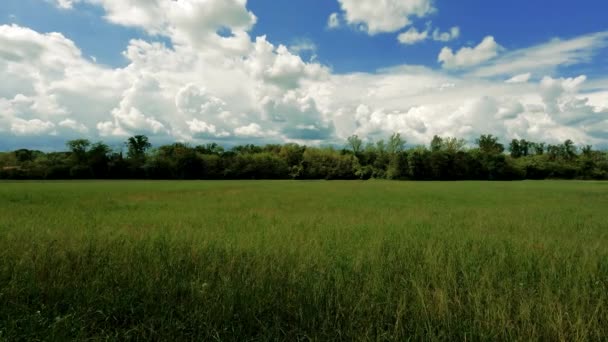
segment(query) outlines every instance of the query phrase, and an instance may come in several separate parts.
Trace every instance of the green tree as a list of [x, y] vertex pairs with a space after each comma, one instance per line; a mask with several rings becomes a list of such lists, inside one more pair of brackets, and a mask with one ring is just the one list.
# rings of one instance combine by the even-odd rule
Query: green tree
[[93, 144], [87, 152], [87, 163], [91, 171], [93, 178], [107, 178], [109, 175], [109, 167], [110, 155], [111, 151], [110, 147], [102, 142], [98, 142]]
[[145, 166], [147, 159], [147, 153], [152, 146], [147, 136], [143, 135], [136, 135], [127, 139], [125, 143], [127, 150], [127, 162], [129, 166], [129, 171], [132, 177], [139, 178], [143, 177], [145, 174], [144, 166]]
[[437, 135], [435, 135], [432, 140], [430, 144], [431, 153], [432, 152], [437, 152], [442, 150], [444, 146], [443, 143], [443, 138]]
[[573, 141], [569, 139], [567, 139], [563, 144], [563, 150], [562, 148], [564, 158], [568, 160], [572, 160], [572, 159], [576, 158], [577, 150], [576, 146], [575, 146]]
[[409, 151], [408, 156], [408, 160], [409, 177], [412, 179], [419, 180], [430, 179], [430, 172], [429, 161], [430, 151], [423, 146], [419, 146]]
[[534, 153], [536, 155], [544, 155], [546, 148], [546, 144], [544, 143], [537, 143], [531, 142], [530, 144], [530, 148]]
[[85, 164], [86, 162], [88, 149], [91, 145], [90, 141], [86, 139], [77, 139], [75, 140], [71, 140], [67, 142], [68, 149], [70, 149], [71, 155], [75, 164]]
[[498, 142], [498, 138], [491, 135], [481, 135], [479, 139], [475, 140], [478, 145], [479, 149], [482, 153], [489, 154], [500, 154], [504, 152], [504, 146]]
[[464, 139], [460, 139], [453, 137], [446, 137], [448, 138], [443, 138], [443, 143], [442, 145], [444, 150], [451, 153], [455, 153], [460, 152], [464, 150], [466, 145], [466, 141]]
[[20, 164], [34, 161], [36, 158], [36, 151], [25, 149], [20, 149], [13, 152], [13, 153], [18, 163]]
[[216, 143], [207, 143], [209, 144], [196, 146], [195, 149], [198, 153], [206, 155], [220, 155], [224, 153], [224, 148]]
[[509, 145], [509, 149], [511, 157], [515, 158], [519, 158], [523, 156], [520, 145], [520, 141], [516, 139], [513, 139]]
[[127, 158], [136, 164], [141, 165], [145, 162], [147, 152], [152, 146], [147, 136], [143, 135], [138, 135], [128, 138], [126, 143], [127, 147]]
[[395, 180], [398, 179], [407, 179], [409, 174], [408, 159], [408, 155], [406, 151], [402, 151], [392, 155], [388, 167], [387, 174], [387, 178]]
[[362, 151], [363, 142], [362, 141], [357, 135], [353, 135], [347, 138], [347, 145], [354, 154], [357, 155]]
[[358, 178], [356, 173], [358, 163], [356, 158], [352, 155], [340, 153], [331, 148], [307, 148], [303, 156], [302, 167], [303, 165], [302, 177], [308, 179], [354, 179]]
[[400, 133], [393, 133], [389, 139], [388, 143], [386, 147], [386, 151], [390, 154], [396, 154], [401, 152], [404, 151], [405, 146], [406, 142], [403, 138], [402, 140]]

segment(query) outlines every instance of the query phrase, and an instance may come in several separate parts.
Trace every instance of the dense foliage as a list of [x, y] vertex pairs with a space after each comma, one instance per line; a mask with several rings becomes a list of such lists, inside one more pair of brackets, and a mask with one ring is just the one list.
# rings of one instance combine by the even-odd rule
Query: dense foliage
[[493, 135], [482, 135], [470, 149], [463, 139], [434, 137], [429, 146], [418, 146], [406, 149], [406, 143], [399, 134], [394, 134], [387, 140], [365, 143], [357, 136], [350, 137], [342, 150], [331, 147], [310, 147], [293, 144], [256, 146], [252, 145], [240, 145], [227, 150], [215, 143], [197, 146], [179, 143], [153, 148], [146, 136], [133, 136], [125, 142], [125, 151], [114, 151], [102, 142], [92, 143], [84, 138], [67, 142], [68, 151], [48, 153], [23, 149], [7, 153], [0, 153], [0, 179], [287, 179], [371, 179], [452, 180], [507, 180], [530, 179], [608, 179], [608, 153], [595, 150], [590, 146], [577, 148], [570, 139], [561, 144], [555, 145], [513, 139], [506, 148]]

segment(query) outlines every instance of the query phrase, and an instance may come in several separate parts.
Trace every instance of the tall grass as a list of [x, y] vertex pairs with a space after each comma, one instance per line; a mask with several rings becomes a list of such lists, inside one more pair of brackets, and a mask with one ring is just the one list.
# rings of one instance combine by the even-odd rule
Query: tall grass
[[576, 341], [605, 340], [608, 335], [608, 183], [580, 182], [454, 183], [362, 182], [108, 182], [0, 183], [0, 340], [348, 340], [511, 340]]

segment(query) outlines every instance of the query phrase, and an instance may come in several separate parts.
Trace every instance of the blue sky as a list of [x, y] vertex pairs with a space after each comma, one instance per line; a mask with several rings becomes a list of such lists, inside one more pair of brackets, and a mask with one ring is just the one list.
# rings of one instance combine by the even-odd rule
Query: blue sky
[[[522, 48], [542, 43], [554, 37], [567, 38], [608, 29], [605, 13], [608, 13], [608, 3], [597, 0], [580, 0], [573, 6], [572, 1], [558, 0], [553, 1], [545, 0], [531, 1], [527, 0], [497, 1], [478, 0], [436, 1], [437, 13], [425, 18], [417, 19], [416, 24], [422, 27], [430, 20], [434, 26], [445, 29], [455, 26], [461, 27], [463, 36], [450, 45], [454, 46], [475, 44], [488, 35], [493, 35], [501, 44], [510, 49]], [[437, 67], [437, 54], [444, 44], [430, 41], [420, 45], [408, 46], [396, 44], [394, 33], [387, 33], [370, 36], [350, 29], [330, 30], [326, 28], [327, 18], [331, 13], [339, 11], [340, 5], [335, 1], [320, 0], [294, 1], [282, 1], [254, 0], [249, 2], [251, 9], [261, 17], [253, 32], [257, 35], [266, 34], [274, 41], [287, 44], [298, 38], [312, 40], [317, 44], [319, 59], [332, 66], [335, 72], [369, 71], [390, 66], [408, 63]], [[603, 66], [599, 60], [596, 66], [604, 73], [608, 72], [608, 55], [604, 55]]]
[[[292, 0], [288, 1], [246, 0], [5, 0], [0, 3], [0, 42], [7, 51], [0, 50], [0, 74], [7, 83], [0, 87], [0, 150], [19, 144], [46, 149], [57, 148], [58, 141], [80, 135], [117, 142], [131, 134], [144, 133], [161, 142], [179, 140], [191, 142], [222, 141], [226, 143], [265, 142], [337, 143], [353, 133], [372, 140], [398, 131], [413, 143], [425, 143], [433, 134], [462, 136], [472, 141], [478, 133], [493, 133], [505, 139], [516, 137], [554, 141], [567, 137], [584, 144], [608, 145], [608, 25], [605, 20], [608, 3], [596, 0], [565, 1], [399, 0]], [[43, 53], [30, 55], [32, 43]]]
[[87, 4], [79, 4], [77, 11], [58, 8], [49, 1], [35, 0], [7, 0], [0, 3], [0, 24], [16, 24], [34, 29], [39, 32], [60, 32], [77, 44], [86, 56], [95, 56], [99, 62], [115, 67], [127, 65], [128, 61], [121, 55], [131, 39], [138, 38], [144, 38], [154, 40], [162, 40], [162, 37], [152, 37], [148, 35], [141, 29], [110, 24], [103, 19], [104, 11], [100, 7]]
[[[319, 61], [331, 66], [334, 71], [340, 73], [373, 70], [403, 64], [421, 64], [437, 68], [437, 52], [444, 44], [432, 41], [414, 46], [405, 46], [395, 43], [395, 33], [385, 33], [372, 36], [350, 29], [327, 30], [327, 21], [330, 14], [341, 10], [338, 1], [316, 0], [272, 1], [266, 0], [250, 0], [247, 7], [260, 19], [252, 31], [252, 36], [267, 35], [272, 42], [290, 45], [303, 41], [313, 42], [316, 46]], [[462, 27], [462, 36], [453, 45], [473, 45], [488, 35], [496, 37], [502, 45], [511, 49], [522, 48], [545, 42], [552, 38], [567, 38], [608, 29], [605, 16], [608, 11], [608, 3], [597, 0], [579, 0], [574, 7], [571, 1], [561, 0], [540, 0], [536, 1], [514, 0], [507, 2], [490, 2], [483, 0], [442, 1], [435, 2], [439, 10], [428, 18], [418, 18], [416, 23], [422, 27], [431, 20], [436, 27], [446, 28], [457, 26]], [[68, 11], [56, 7], [50, 2], [39, 0], [6, 0], [0, 3], [1, 24], [17, 23], [42, 32], [59, 31], [76, 42], [85, 54], [96, 57], [99, 62], [114, 66], [125, 66], [128, 62], [121, 54], [131, 39], [144, 37], [149, 40], [164, 41], [163, 37], [151, 37], [140, 29], [110, 24], [103, 19], [104, 10], [100, 7], [86, 4], [78, 4], [78, 11]], [[608, 74], [608, 54], [604, 54], [583, 70], [593, 70], [602, 75]]]

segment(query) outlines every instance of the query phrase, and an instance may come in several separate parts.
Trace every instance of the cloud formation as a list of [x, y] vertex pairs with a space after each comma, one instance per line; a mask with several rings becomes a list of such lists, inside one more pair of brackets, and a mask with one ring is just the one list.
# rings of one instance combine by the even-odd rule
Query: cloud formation
[[485, 62], [497, 56], [503, 48], [498, 44], [492, 36], [486, 36], [476, 47], [464, 47], [455, 52], [450, 48], [444, 47], [441, 51], [438, 57], [438, 62], [440, 62], [445, 69], [454, 69], [474, 66]]
[[380, 1], [376, 0], [338, 0], [342, 9], [346, 23], [356, 26], [371, 35], [386, 32], [395, 32], [411, 24], [412, 17], [424, 18], [435, 11], [431, 0], [384, 0]]
[[447, 32], [442, 32], [437, 28], [431, 32], [430, 24], [425, 31], [418, 31], [416, 28], [412, 27], [406, 31], [398, 35], [398, 41], [403, 44], [407, 45], [411, 45], [430, 39], [441, 42], [448, 42], [459, 38], [460, 34], [460, 27], [453, 27]]
[[[481, 134], [555, 142], [570, 138], [579, 143], [608, 145], [608, 81], [598, 80], [589, 81], [585, 76], [562, 78], [553, 73], [559, 66], [586, 62], [605, 45], [608, 32], [549, 42], [519, 50], [506, 51], [490, 35], [475, 47], [442, 50], [439, 59], [444, 69], [407, 65], [373, 72], [337, 74], [318, 62], [304, 60], [299, 54], [315, 44], [274, 45], [266, 36], [250, 37], [250, 31], [258, 18], [247, 9], [245, 0], [182, 0], [174, 2], [157, 1], [63, 0], [56, 5], [77, 11], [79, 1], [103, 7], [108, 21], [119, 25], [134, 26], [169, 39], [170, 45], [138, 39], [130, 41], [123, 53], [128, 62], [125, 67], [115, 68], [99, 64], [85, 57], [75, 43], [60, 33], [42, 33], [17, 25], [0, 25], [0, 78], [9, 81], [0, 83], [0, 145], [16, 142], [38, 146], [54, 137], [68, 138], [80, 136], [118, 142], [133, 134], [148, 134], [155, 142], [180, 141], [200, 143], [212, 140], [230, 144], [244, 142], [342, 143], [346, 137], [356, 133], [365, 138], [379, 138], [399, 131], [411, 144], [428, 143], [434, 134], [462, 137], [472, 141]], [[433, 9], [429, 1], [383, 1], [396, 14], [393, 25], [374, 21], [385, 12], [365, 6], [365, 1], [341, 1], [348, 23], [364, 23], [369, 32], [396, 31], [408, 26], [410, 16], [427, 16]], [[425, 39], [445, 41], [459, 37], [460, 31], [455, 28], [445, 33], [428, 28], [422, 33], [410, 27], [410, 41]], [[373, 14], [363, 19], [366, 10]]]
[[608, 46], [608, 32], [601, 32], [572, 38], [567, 40], [553, 39], [548, 42], [534, 46], [513, 51], [509, 51], [498, 58], [492, 64], [483, 66], [474, 71], [475, 76], [484, 77], [513, 75], [530, 72], [543, 73], [551, 73], [555, 71], [557, 67], [575, 65], [589, 62], [598, 52]]

